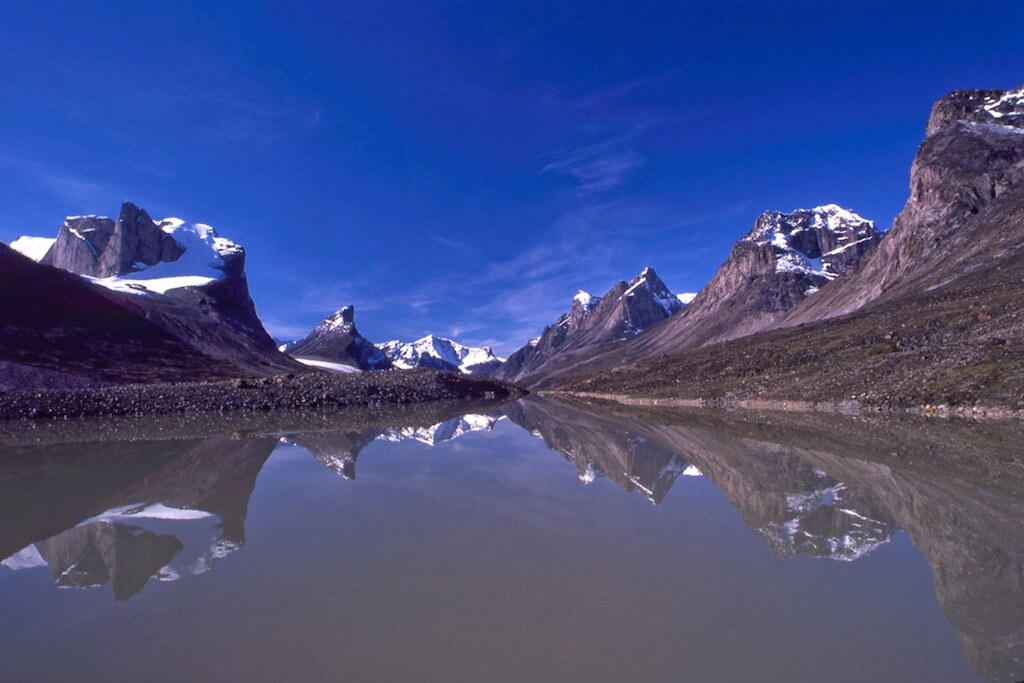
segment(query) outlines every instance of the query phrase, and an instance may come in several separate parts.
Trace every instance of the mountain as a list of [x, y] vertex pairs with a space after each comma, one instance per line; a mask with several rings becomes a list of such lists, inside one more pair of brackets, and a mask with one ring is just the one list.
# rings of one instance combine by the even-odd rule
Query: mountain
[[413, 342], [405, 343], [396, 340], [377, 345], [396, 368], [414, 368], [425, 367], [466, 374], [492, 375], [504, 361], [495, 355], [490, 347], [467, 347], [448, 339], [429, 335]]
[[686, 307], [681, 298], [673, 294], [652, 268], [648, 267], [629, 282], [620, 281], [600, 298], [580, 290], [574, 297], [569, 312], [564, 314], [552, 325], [547, 327], [540, 336], [512, 354], [494, 374], [496, 379], [528, 385], [534, 380], [544, 376], [554, 367], [565, 368], [589, 356], [593, 351], [611, 343], [618, 343], [636, 335]]
[[545, 387], [586, 369], [617, 366], [643, 358], [747, 335], [772, 327], [792, 308], [853, 268], [861, 258], [878, 244], [882, 235], [871, 221], [836, 205], [831, 204], [809, 209], [798, 209], [789, 213], [768, 210], [758, 217], [751, 231], [735, 244], [729, 256], [705, 287], [693, 297], [682, 312], [623, 343], [592, 347], [588, 354], [562, 358], [560, 363], [548, 367], [528, 380], [537, 387]]
[[[878, 247], [866, 253], [858, 264], [771, 322], [772, 330], [700, 348], [672, 347], [667, 325], [640, 342], [649, 344], [615, 360], [608, 356], [585, 368], [574, 368], [577, 379], [559, 380], [562, 386], [576, 391], [700, 399], [779, 399], [816, 402], [854, 399], [867, 404], [924, 406], [933, 405], [1024, 410], [1024, 218], [1024, 88], [1008, 91], [957, 91], [936, 103], [911, 170], [911, 192], [907, 203]], [[618, 360], [619, 372], [607, 372]]]
[[303, 369], [278, 351], [257, 317], [244, 272], [245, 252], [240, 246], [217, 236], [212, 227], [171, 219], [155, 223], [139, 208], [126, 202], [117, 221], [96, 217], [67, 219], [50, 247], [40, 257], [42, 239], [20, 238], [15, 245], [40, 258], [41, 264], [5, 245], [0, 245], [0, 280], [5, 296], [0, 309], [0, 385], [21, 388], [119, 382], [146, 382], [274, 375]]
[[821, 297], [792, 312], [783, 324], [796, 325], [850, 313], [877, 299], [889, 300], [929, 291], [961, 278], [970, 278], [978, 268], [992, 268], [1021, 244], [1013, 223], [1024, 203], [1021, 187], [1024, 173], [1024, 87], [1013, 90], [978, 90], [956, 91], [940, 99], [933, 108], [926, 127], [926, 136], [911, 167], [909, 198], [877, 252], [865, 260], [862, 268], [845, 280], [843, 287], [823, 291]]
[[708, 283], [695, 297], [683, 315], [662, 326], [636, 347], [661, 350], [707, 344], [748, 335], [771, 327], [785, 313], [854, 267], [860, 259], [880, 242], [882, 236], [873, 222], [837, 205], [831, 204], [808, 210], [799, 209], [789, 213], [768, 210], [758, 217], [752, 230], [735, 244], [728, 258]]
[[354, 323], [354, 306], [346, 306], [323, 320], [304, 338], [291, 344], [283, 345], [282, 350], [300, 362], [309, 365], [336, 371], [383, 370], [392, 368], [392, 364], [384, 352], [360, 334]]

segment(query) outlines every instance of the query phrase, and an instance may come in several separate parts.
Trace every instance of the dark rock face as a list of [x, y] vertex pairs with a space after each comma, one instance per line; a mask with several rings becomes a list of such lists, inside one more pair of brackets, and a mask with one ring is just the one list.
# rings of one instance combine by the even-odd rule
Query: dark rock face
[[114, 222], [106, 217], [90, 216], [67, 218], [60, 228], [56, 241], [40, 262], [73, 272], [97, 277], [101, 271], [100, 258], [107, 248], [114, 230]]
[[184, 253], [184, 249], [155, 223], [146, 212], [130, 202], [125, 202], [122, 206], [116, 223], [105, 217], [92, 216], [68, 218], [61, 227], [56, 242], [40, 262], [73, 272], [99, 278], [128, 274], [138, 270], [140, 266], [152, 266], [162, 262], [174, 262]]
[[533, 340], [510, 356], [494, 375], [496, 379], [528, 385], [556, 369], [563, 370], [573, 364], [578, 356], [590, 353], [609, 343], [616, 343], [636, 335], [683, 309], [684, 305], [668, 288], [651, 267], [646, 269], [628, 283], [620, 280], [604, 296], [596, 297], [581, 291], [575, 296], [570, 311], [562, 316], [554, 325], [547, 327], [539, 338]]
[[354, 322], [354, 307], [346, 306], [322, 321], [305, 338], [285, 347], [285, 352], [294, 358], [298, 358], [347, 365], [364, 370], [383, 370], [392, 368], [391, 362], [383, 352], [359, 333]]

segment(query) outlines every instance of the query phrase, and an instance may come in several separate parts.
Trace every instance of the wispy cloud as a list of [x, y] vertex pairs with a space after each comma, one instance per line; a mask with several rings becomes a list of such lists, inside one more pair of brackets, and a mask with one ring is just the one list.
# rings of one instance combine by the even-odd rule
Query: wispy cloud
[[541, 167], [540, 174], [552, 174], [571, 177], [577, 182], [577, 194], [585, 196], [608, 191], [623, 184], [630, 174], [644, 164], [644, 159], [632, 146], [632, 135], [618, 137], [573, 149], [552, 154], [551, 159]]
[[68, 204], [93, 206], [116, 196], [116, 188], [94, 178], [74, 174], [42, 162], [5, 155], [0, 157], [0, 166], [28, 181], [39, 185], [59, 200]]
[[473, 244], [463, 241], [444, 237], [432, 232], [429, 236], [430, 240], [447, 249], [456, 251], [464, 255], [477, 255], [480, 251], [479, 247]]

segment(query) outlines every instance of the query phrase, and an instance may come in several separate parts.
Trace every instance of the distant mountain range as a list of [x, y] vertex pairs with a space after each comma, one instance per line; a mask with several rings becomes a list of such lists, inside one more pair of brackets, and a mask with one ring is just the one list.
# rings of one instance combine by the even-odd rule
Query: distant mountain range
[[504, 360], [496, 356], [490, 347], [469, 347], [445, 338], [429, 335], [412, 342], [406, 343], [395, 340], [378, 345], [395, 367], [402, 368], [426, 367], [467, 374], [492, 375], [502, 364]]
[[370, 342], [358, 332], [354, 320], [354, 307], [346, 306], [317, 325], [304, 339], [279, 345], [279, 349], [305, 364], [341, 372], [373, 370], [428, 368], [462, 374], [490, 375], [504, 362], [488, 347], [479, 348], [465, 346], [451, 340], [430, 335], [409, 343], [394, 340], [379, 345]]
[[551, 372], [571, 367], [594, 351], [641, 334], [652, 326], [684, 309], [689, 295], [678, 296], [673, 294], [652, 268], [648, 267], [628, 282], [621, 280], [602, 296], [597, 297], [581, 290], [574, 296], [570, 310], [549, 326], [540, 335], [512, 354], [494, 374], [496, 379], [529, 385], [534, 379], [547, 376]]
[[88, 384], [269, 376], [324, 369], [343, 372], [427, 367], [460, 374], [479, 374], [530, 388], [710, 399], [785, 397], [797, 400], [863, 399], [875, 403], [995, 403], [1024, 411], [1024, 89], [957, 91], [936, 102], [911, 171], [911, 196], [889, 231], [883, 233], [872, 221], [836, 204], [760, 215], [700, 293], [676, 296], [650, 267], [599, 296], [577, 291], [567, 312], [503, 361], [491, 351], [432, 335], [410, 342], [371, 343], [356, 330], [353, 307], [344, 307], [321, 322], [305, 338], [277, 348], [255, 313], [244, 270], [245, 251], [209, 226], [171, 218], [158, 221], [127, 201], [115, 219], [99, 216], [68, 216], [54, 238], [25, 236], [0, 247], [0, 281], [9, 305], [0, 308], [0, 387], [63, 387]]

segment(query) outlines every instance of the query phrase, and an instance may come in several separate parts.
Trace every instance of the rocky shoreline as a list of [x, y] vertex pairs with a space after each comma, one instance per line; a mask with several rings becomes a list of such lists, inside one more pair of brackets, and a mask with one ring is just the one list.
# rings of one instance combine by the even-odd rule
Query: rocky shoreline
[[954, 417], [981, 420], [1024, 420], [1024, 410], [995, 406], [953, 406], [946, 404], [903, 405], [881, 404], [870, 404], [855, 400], [827, 401], [813, 401], [727, 398], [670, 398], [606, 393], [561, 391], [541, 391], [539, 395], [567, 399], [582, 399], [587, 401], [610, 402], [626, 406], [759, 411], [794, 413], [817, 412], [856, 416], [873, 414], [882, 415], [909, 415], [942, 418]]
[[523, 394], [522, 390], [497, 381], [430, 370], [407, 370], [382, 372], [341, 374], [318, 372], [279, 375], [273, 377], [194, 382], [131, 384], [63, 389], [20, 390], [0, 392], [0, 420], [45, 419], [155, 415], [174, 413], [220, 413], [392, 406], [441, 401], [512, 399]]

